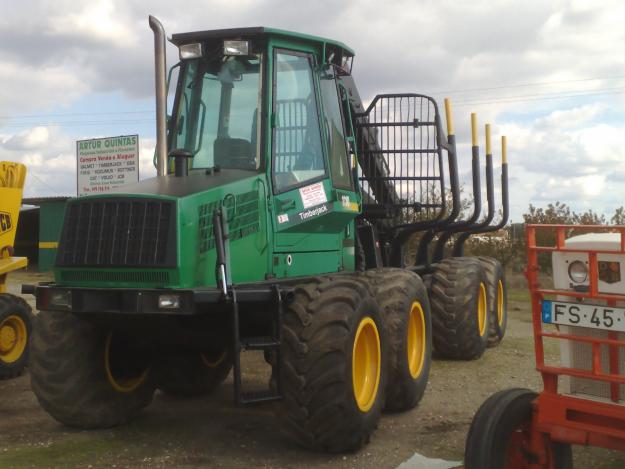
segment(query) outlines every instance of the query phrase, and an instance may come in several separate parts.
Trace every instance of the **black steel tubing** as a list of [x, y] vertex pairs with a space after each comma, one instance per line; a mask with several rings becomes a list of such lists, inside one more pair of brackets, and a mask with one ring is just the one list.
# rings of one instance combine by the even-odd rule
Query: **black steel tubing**
[[440, 262], [444, 256], [444, 249], [445, 245], [454, 233], [465, 230], [473, 225], [479, 218], [481, 211], [481, 183], [479, 157], [479, 146], [473, 144], [472, 149], [472, 170], [474, 207], [471, 215], [468, 219], [455, 222], [450, 224], [443, 228], [443, 232], [439, 237], [436, 243], [435, 250], [433, 256], [433, 262]]
[[465, 241], [474, 233], [478, 232], [481, 229], [488, 227], [495, 215], [494, 189], [493, 174], [493, 167], [492, 154], [486, 154], [486, 173], [487, 195], [488, 210], [485, 219], [469, 227], [458, 236], [454, 245], [452, 257], [459, 257], [463, 256], [463, 249]]

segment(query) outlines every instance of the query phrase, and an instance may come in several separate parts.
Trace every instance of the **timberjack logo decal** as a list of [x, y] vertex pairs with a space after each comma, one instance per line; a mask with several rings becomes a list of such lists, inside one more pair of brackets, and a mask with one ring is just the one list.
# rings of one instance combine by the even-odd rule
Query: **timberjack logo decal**
[[5, 212], [0, 212], [0, 234], [3, 234], [11, 230], [13, 227], [11, 216], [9, 213]]

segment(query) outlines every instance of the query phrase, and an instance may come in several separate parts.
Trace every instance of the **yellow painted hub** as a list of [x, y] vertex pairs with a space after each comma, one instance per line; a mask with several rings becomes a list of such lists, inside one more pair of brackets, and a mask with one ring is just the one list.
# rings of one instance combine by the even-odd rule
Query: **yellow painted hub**
[[480, 286], [478, 296], [478, 324], [480, 336], [484, 336], [487, 326], [486, 322], [487, 312], [487, 303], [486, 288], [484, 283], [480, 283]]
[[378, 329], [375, 323], [371, 317], [365, 317], [360, 322], [356, 332], [353, 346], [352, 363], [352, 375], [354, 396], [358, 407], [361, 412], [366, 412], [370, 410], [374, 403], [378, 394], [381, 370], [381, 358], [380, 339]]
[[426, 350], [426, 328], [423, 310], [419, 302], [414, 302], [411, 307], [407, 330], [407, 355], [409, 372], [414, 380], [421, 374], [423, 367]]
[[4, 319], [0, 325], [0, 361], [7, 363], [13, 363], [19, 360], [25, 352], [28, 338], [27, 326], [21, 317], [15, 315], [11, 315]]
[[114, 333], [110, 332], [107, 337], [105, 345], [104, 361], [106, 376], [109, 383], [115, 390], [121, 393], [131, 393], [142, 385], [146, 380], [149, 372], [148, 368], [134, 376], [125, 376], [117, 371], [112, 358], [113, 346], [112, 339]]
[[503, 326], [504, 312], [504, 289], [502, 280], [498, 280], [497, 299], [497, 318], [499, 326]]
[[227, 354], [227, 350], [225, 349], [220, 353], [214, 354], [210, 354], [201, 353], [201, 357], [202, 361], [206, 367], [211, 368], [215, 368], [219, 366], [225, 359]]

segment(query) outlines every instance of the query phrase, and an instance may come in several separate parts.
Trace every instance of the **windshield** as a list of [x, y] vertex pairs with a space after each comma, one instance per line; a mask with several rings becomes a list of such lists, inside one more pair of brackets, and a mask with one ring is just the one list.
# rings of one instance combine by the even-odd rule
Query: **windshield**
[[261, 93], [261, 56], [255, 57], [217, 57], [187, 61], [183, 72], [181, 94], [179, 98], [176, 122], [173, 128], [170, 149], [186, 149], [194, 155], [191, 162], [192, 168], [208, 168], [215, 167], [257, 170], [260, 166], [260, 153], [259, 149]]

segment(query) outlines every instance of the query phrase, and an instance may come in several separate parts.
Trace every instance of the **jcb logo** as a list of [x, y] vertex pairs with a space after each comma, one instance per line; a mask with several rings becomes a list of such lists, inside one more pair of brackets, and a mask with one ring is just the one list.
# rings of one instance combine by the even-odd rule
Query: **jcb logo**
[[11, 216], [9, 213], [4, 212], [0, 212], [0, 234], [3, 234], [11, 230], [13, 227]]

